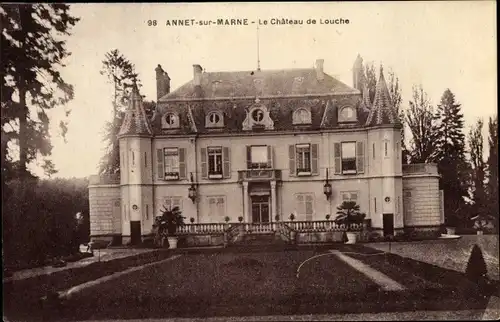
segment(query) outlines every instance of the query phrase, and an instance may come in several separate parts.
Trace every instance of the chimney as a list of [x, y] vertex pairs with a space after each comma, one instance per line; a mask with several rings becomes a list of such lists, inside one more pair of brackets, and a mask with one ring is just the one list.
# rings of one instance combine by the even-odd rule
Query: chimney
[[193, 66], [193, 81], [195, 86], [200, 86], [201, 84], [202, 68], [200, 65], [196, 64], [194, 65]]
[[316, 62], [315, 68], [316, 70], [317, 80], [321, 81], [322, 80], [324, 79], [324, 71], [323, 67], [324, 63], [324, 59], [317, 59]]
[[[164, 96], [165, 95], [169, 92], [170, 82], [170, 78], [169, 80], [168, 75], [165, 77], [166, 74], [162, 68], [160, 64], [157, 64], [159, 65], [155, 68], [156, 76], [156, 80], [157, 96], [157, 100]], [[168, 89], [167, 90], [167, 85], [168, 85]], [[165, 80], [168, 79], [168, 81]]]

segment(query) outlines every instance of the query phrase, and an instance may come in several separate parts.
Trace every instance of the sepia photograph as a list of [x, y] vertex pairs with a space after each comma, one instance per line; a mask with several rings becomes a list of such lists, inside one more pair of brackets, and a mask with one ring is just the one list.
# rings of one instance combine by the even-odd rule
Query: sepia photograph
[[326, 1], [322, 2], [106, 3], [0, 3], [1, 53], [2, 296], [4, 321], [275, 321], [500, 320], [500, 290], [498, 164], [497, 36], [496, 1]]

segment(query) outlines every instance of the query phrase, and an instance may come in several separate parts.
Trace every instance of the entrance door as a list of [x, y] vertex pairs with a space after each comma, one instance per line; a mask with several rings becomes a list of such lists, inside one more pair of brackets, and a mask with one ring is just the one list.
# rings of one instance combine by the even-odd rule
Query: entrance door
[[394, 216], [393, 214], [389, 214], [385, 213], [387, 214], [383, 214], [383, 230], [384, 236], [393, 235], [394, 237]]
[[258, 223], [269, 222], [269, 196], [256, 196], [252, 197], [252, 222]]
[[131, 244], [134, 245], [139, 245], [141, 242], [141, 222], [139, 221], [132, 221], [130, 222], [131, 238]]

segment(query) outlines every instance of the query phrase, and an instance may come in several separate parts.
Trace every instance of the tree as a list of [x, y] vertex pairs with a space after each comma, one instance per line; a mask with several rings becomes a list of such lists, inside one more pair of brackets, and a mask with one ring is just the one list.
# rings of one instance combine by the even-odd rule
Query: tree
[[487, 182], [486, 189], [487, 203], [489, 206], [489, 213], [495, 217], [496, 223], [496, 227], [498, 228], [499, 211], [498, 192], [498, 123], [498, 119], [496, 115], [495, 118], [489, 118], [488, 125], [488, 138], [489, 154], [486, 165], [486, 170]]
[[342, 224], [346, 226], [346, 230], [349, 231], [352, 229], [351, 224], [362, 224], [367, 214], [360, 212], [360, 206], [354, 201], [343, 201], [337, 208], [337, 216], [334, 221], [334, 222], [338, 224]]
[[138, 81], [138, 75], [135, 71], [135, 66], [122, 54], [116, 48], [105, 54], [105, 58], [102, 62], [102, 67], [100, 74], [107, 77], [108, 82], [113, 85], [113, 103], [112, 101], [113, 111], [112, 120], [105, 123], [104, 132], [104, 138], [106, 145], [105, 153], [101, 159], [99, 167], [99, 174], [106, 174], [119, 173], [119, 148], [117, 136], [121, 125], [122, 124], [128, 96], [133, 83]]
[[[27, 177], [31, 176], [26, 166], [40, 156], [44, 157], [50, 155], [52, 148], [50, 143], [48, 110], [58, 106], [64, 105], [73, 98], [73, 87], [65, 82], [60, 73], [60, 68], [64, 67], [63, 60], [71, 54], [66, 50], [64, 37], [69, 35], [71, 29], [80, 19], [70, 15], [68, 5], [62, 4], [3, 4], [0, 12], [2, 23], [1, 43], [2, 47], [1, 72], [2, 79], [1, 92], [1, 100], [2, 116], [1, 121], [2, 135], [6, 142], [2, 142], [2, 170], [14, 170], [21, 177]], [[15, 162], [8, 143], [17, 143], [19, 150], [19, 161]], [[60, 124], [63, 135], [67, 129], [65, 121]], [[66, 117], [70, 111], [66, 109]]]
[[[468, 195], [469, 172], [468, 165], [465, 158], [465, 136], [463, 133], [464, 122], [460, 104], [456, 103], [454, 94], [447, 88], [443, 94], [440, 103], [434, 116], [435, 127], [433, 136], [434, 150], [430, 160], [437, 163], [439, 172], [441, 174], [440, 183], [440, 189], [444, 189], [444, 209], [449, 213], [458, 213], [463, 207], [465, 202], [464, 198]], [[468, 214], [464, 212], [459, 214], [462, 222], [466, 222]]]
[[409, 109], [404, 114], [405, 123], [407, 124], [412, 136], [408, 153], [411, 163], [425, 163], [429, 162], [434, 148], [433, 139], [433, 131], [434, 127], [433, 120], [433, 108], [427, 95], [422, 86], [413, 86], [412, 92], [412, 101], [409, 102]]
[[485, 178], [486, 165], [483, 159], [483, 136], [482, 132], [484, 123], [482, 119], [478, 119], [474, 125], [473, 125], [468, 134], [468, 142], [472, 174], [473, 188], [473, 199], [476, 206], [476, 210], [481, 212], [485, 210], [486, 202], [485, 188], [484, 184]]

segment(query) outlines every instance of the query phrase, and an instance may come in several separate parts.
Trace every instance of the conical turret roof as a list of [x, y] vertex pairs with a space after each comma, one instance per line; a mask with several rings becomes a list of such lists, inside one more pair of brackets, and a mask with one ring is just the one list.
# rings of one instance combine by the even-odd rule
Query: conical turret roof
[[139, 92], [136, 82], [134, 82], [131, 93], [129, 99], [128, 107], [125, 113], [124, 119], [122, 125], [118, 134], [118, 136], [129, 135], [152, 135], [152, 130], [151, 125], [148, 119], [142, 102], [142, 98]]
[[381, 66], [379, 79], [376, 86], [375, 98], [366, 122], [366, 126], [372, 126], [386, 124], [395, 124], [399, 123], [397, 115], [383, 74], [383, 69]]

